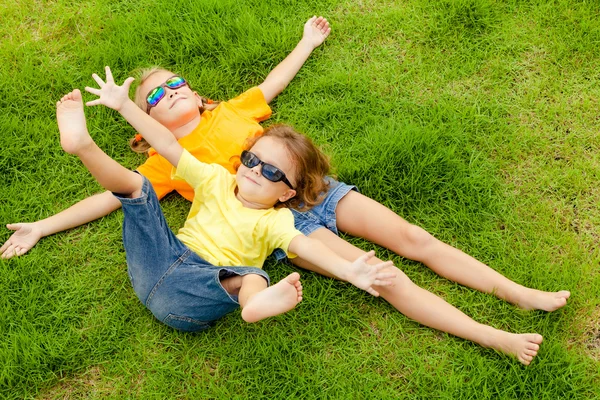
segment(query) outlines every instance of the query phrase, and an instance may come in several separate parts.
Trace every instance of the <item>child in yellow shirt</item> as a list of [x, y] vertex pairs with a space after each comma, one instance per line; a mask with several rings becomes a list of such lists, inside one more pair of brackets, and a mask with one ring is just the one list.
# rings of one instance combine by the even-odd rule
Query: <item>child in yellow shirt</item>
[[[194, 201], [185, 225], [177, 236], [172, 233], [166, 223], [154, 191], [147, 178], [123, 167], [104, 153], [93, 141], [87, 132], [81, 94], [78, 89], [63, 97], [57, 104], [57, 116], [63, 150], [78, 156], [95, 178], [121, 202], [124, 211], [123, 238], [131, 282], [139, 299], [159, 320], [176, 329], [194, 331], [206, 329], [222, 316], [241, 306], [243, 320], [254, 322], [289, 311], [303, 298], [298, 273], [293, 273], [271, 287], [267, 274], [260, 268], [268, 254], [280, 247], [292, 257], [296, 254], [335, 275], [374, 295], [379, 295], [373, 286], [389, 286], [396, 273], [383, 270], [392, 266], [390, 261], [372, 265], [367, 262], [375, 253], [371, 252], [351, 263], [337, 255], [319, 241], [308, 238], [295, 229], [293, 217], [288, 208], [274, 206], [298, 196], [304, 202], [318, 196], [321, 188], [306, 184], [306, 180], [323, 182], [329, 166], [325, 158], [309, 139], [284, 126], [274, 127], [257, 139], [251, 148], [240, 155], [241, 164], [235, 176], [220, 165], [202, 163], [181, 146], [169, 130], [136, 106], [127, 96], [133, 78], [128, 78], [122, 86], [116, 86], [107, 66], [106, 82], [93, 74], [101, 89], [85, 88], [100, 97], [87, 105], [102, 104], [116, 110], [167, 160], [175, 167], [175, 178], [184, 179], [194, 190]], [[193, 106], [195, 100], [190, 89], [182, 87], [176, 95], [161, 99], [165, 108]]]

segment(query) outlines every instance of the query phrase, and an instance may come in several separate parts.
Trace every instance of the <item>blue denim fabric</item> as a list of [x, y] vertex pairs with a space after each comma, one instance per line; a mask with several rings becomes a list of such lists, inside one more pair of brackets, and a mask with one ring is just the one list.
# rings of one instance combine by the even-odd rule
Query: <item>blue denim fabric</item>
[[[325, 177], [329, 184], [329, 189], [324, 199], [321, 203], [309, 210], [301, 212], [293, 209], [291, 209], [294, 216], [295, 228], [307, 236], [318, 229], [323, 227], [328, 229], [337, 235], [339, 234], [337, 227], [336, 215], [335, 210], [340, 200], [352, 190], [358, 191], [356, 186], [337, 181], [330, 177]], [[276, 249], [273, 253], [277, 260], [282, 260], [286, 258], [285, 252], [281, 249]]]
[[221, 280], [227, 277], [237, 275], [256, 274], [262, 276], [269, 282], [268, 276], [263, 270], [252, 267], [217, 267], [204, 260], [181, 242], [170, 229], [161, 210], [158, 199], [149, 181], [144, 177], [141, 197], [135, 198], [124, 198], [114, 194], [122, 203], [124, 215], [123, 230], [123, 241], [126, 252], [129, 277], [137, 297], [152, 313], [157, 319], [169, 326], [182, 331], [199, 331], [209, 328], [220, 318], [239, 307], [237, 296], [230, 295], [221, 285]]

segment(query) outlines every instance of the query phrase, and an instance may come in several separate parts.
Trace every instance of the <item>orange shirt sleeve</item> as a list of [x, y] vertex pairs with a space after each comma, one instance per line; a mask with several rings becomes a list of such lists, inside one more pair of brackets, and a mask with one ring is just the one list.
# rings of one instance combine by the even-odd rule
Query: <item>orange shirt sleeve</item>
[[138, 167], [137, 170], [139, 172], [149, 180], [155, 191], [158, 199], [161, 199], [170, 192], [174, 190], [171, 174], [172, 166], [165, 158], [161, 156], [152, 149], [150, 151], [151, 156], [147, 159], [145, 163]]
[[253, 87], [235, 98], [231, 99], [227, 102], [239, 112], [249, 117], [254, 119], [258, 122], [264, 121], [270, 117], [272, 112], [264, 97], [262, 91], [257, 87]]

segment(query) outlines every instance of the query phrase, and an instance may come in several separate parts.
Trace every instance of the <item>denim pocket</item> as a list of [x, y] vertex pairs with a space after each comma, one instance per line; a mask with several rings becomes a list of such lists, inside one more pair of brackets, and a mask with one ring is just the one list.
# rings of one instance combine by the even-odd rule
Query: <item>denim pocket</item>
[[205, 330], [213, 326], [213, 322], [200, 321], [189, 317], [181, 316], [169, 313], [162, 322], [175, 329], [182, 331], [193, 332]]

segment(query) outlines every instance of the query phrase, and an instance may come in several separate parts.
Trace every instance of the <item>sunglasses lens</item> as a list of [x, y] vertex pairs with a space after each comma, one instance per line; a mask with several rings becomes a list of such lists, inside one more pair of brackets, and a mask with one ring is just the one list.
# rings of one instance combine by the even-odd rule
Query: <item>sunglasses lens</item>
[[282, 179], [283, 173], [283, 172], [276, 167], [268, 164], [264, 164], [262, 170], [262, 175], [268, 180], [273, 182], [277, 182]]
[[258, 159], [254, 154], [247, 151], [243, 151], [241, 155], [241, 161], [243, 165], [249, 168], [252, 168], [259, 164], [259, 160]]
[[152, 107], [156, 106], [165, 95], [165, 89], [161, 87], [157, 87], [151, 91], [147, 98], [147, 103]]
[[186, 83], [186, 82], [182, 77], [176, 76], [169, 79], [165, 82], [165, 85], [170, 88], [173, 89], [179, 88], [187, 84]]

